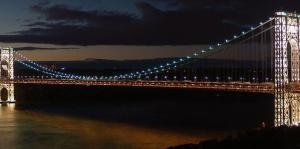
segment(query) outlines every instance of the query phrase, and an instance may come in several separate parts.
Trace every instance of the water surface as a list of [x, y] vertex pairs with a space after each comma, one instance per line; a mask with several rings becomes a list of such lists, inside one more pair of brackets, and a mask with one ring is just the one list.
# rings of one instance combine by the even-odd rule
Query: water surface
[[83, 148], [118, 149], [158, 149], [180, 144], [192, 143], [196, 143], [202, 140], [223, 135], [223, 132], [211, 132], [198, 130], [197, 133], [186, 131], [170, 129], [165, 129], [121, 122], [110, 122], [108, 121], [74, 117], [65, 115], [53, 114], [45, 112], [40, 112], [32, 110], [26, 110], [17, 108], [14, 104], [9, 104], [7, 105], [0, 105], [0, 147], [3, 148], [47, 148], [65, 148]]

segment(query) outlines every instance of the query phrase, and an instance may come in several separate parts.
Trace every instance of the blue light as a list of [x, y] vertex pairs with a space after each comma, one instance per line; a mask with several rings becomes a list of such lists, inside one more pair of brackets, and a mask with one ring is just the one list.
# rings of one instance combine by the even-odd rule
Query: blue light
[[[31, 65], [24, 64], [22, 64], [31, 69], [45, 73], [45, 74], [57, 77], [68, 78], [79, 78], [79, 79], [83, 78], [94, 79], [94, 77], [87, 76], [83, 76], [71, 74], [66, 73], [53, 70], [52, 70], [35, 62], [30, 60], [21, 54], [15, 51], [12, 51], [15, 53], [21, 57], [21, 58], [26, 60]], [[152, 70], [151, 69], [146, 69], [144, 70], [140, 72], [137, 72], [134, 74], [132, 72], [130, 76], [126, 74], [126, 75], [113, 76], [113, 78], [122, 78], [131, 77], [134, 75], [137, 75], [143, 73], [145, 73], [141, 75], [146, 75], [147, 73], [153, 73], [152, 72], [153, 69], [156, 70], [157, 73], [163, 71], [174, 68], [178, 68], [177, 67], [175, 64], [185, 61], [186, 61], [200, 54], [207, 52], [210, 52], [207, 50], [212, 50], [215, 48], [211, 46], [205, 51], [206, 50], [201, 50], [201, 53], [193, 53], [193, 55], [189, 56], [188, 56], [185, 58], [179, 58], [181, 59], [177, 62], [178, 61], [171, 61], [165, 65], [160, 65], [160, 67], [161, 70], [157, 70], [159, 67], [154, 67]], [[237, 35], [234, 35], [234, 39], [229, 40], [225, 40], [226, 43], [228, 43], [232, 41], [237, 38], [241, 37], [241, 35], [235, 36]], [[217, 46], [221, 46], [223, 44], [218, 43]], [[251, 27], [251, 30], [253, 30], [257, 28]], [[243, 35], [249, 32], [242, 32]], [[260, 22], [260, 25], [265, 24], [262, 22]], [[275, 19], [273, 18], [269, 18], [269, 20]], [[108, 78], [112, 78], [112, 76], [108, 76]], [[147, 72], [146, 74], [146, 70], [147, 70]]]

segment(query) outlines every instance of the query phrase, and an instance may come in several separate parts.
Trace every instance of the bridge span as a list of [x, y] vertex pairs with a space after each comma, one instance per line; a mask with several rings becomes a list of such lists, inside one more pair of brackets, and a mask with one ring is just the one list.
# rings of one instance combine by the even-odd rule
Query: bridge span
[[[210, 90], [227, 91], [244, 92], [259, 93], [265, 93], [274, 94], [274, 85], [271, 83], [261, 83], [239, 82], [204, 82], [182, 81], [149, 81], [141, 80], [135, 81], [137, 80], [127, 81], [129, 80], [124, 81], [120, 80], [112, 81], [80, 80], [58, 79], [19, 79], [15, 80], [0, 80], [0, 83], [7, 84], [29, 84], [64, 85], [77, 85], [96, 86], [100, 86], [123, 87], [134, 87], [157, 88], [162, 88], [195, 89], [201, 89]], [[300, 92], [300, 87], [299, 90]]]
[[[125, 87], [164, 88], [180, 88], [227, 91], [265, 93], [274, 94], [274, 122], [275, 126], [288, 125], [286, 126], [300, 125], [300, 37], [300, 14], [284, 12], [276, 12], [274, 16], [263, 22], [260, 22], [258, 26], [249, 28], [249, 30], [236, 34], [229, 38], [214, 44], [211, 44], [206, 47], [197, 49], [190, 55], [171, 59], [156, 65], [150, 64], [141, 68], [132, 67], [126, 68], [125, 71], [112, 68], [113, 72], [100, 72], [92, 76], [85, 74], [89, 71], [78, 74], [72, 73], [72, 69], [68, 70], [62, 70], [54, 68], [41, 64], [29, 59], [20, 52], [10, 48], [0, 48], [0, 89], [1, 95], [6, 93], [8, 98], [4, 100], [0, 97], [0, 101], [15, 102], [14, 95], [14, 84], [21, 84], [77, 85], [100, 86]], [[14, 71], [14, 63], [15, 61], [28, 71], [23, 74], [18, 74], [22, 71]], [[46, 75], [46, 78], [41, 77], [25, 78], [21, 76], [27, 75], [36, 76]], [[158, 81], [160, 80], [169, 80], [167, 81]]]

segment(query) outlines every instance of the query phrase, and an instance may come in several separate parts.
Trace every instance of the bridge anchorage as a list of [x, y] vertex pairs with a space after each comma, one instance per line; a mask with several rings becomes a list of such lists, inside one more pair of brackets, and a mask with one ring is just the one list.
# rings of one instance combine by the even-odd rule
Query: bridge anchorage
[[14, 84], [10, 83], [6, 83], [6, 80], [13, 80], [14, 78], [14, 64], [13, 49], [11, 48], [0, 48], [0, 81], [1, 79], [0, 88], [0, 103], [13, 103], [15, 102], [14, 95]]

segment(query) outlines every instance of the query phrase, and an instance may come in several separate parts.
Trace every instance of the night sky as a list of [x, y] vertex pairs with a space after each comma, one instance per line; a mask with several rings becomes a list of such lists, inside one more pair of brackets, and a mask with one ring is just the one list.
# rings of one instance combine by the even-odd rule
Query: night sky
[[23, 52], [23, 54], [35, 60], [82, 60], [88, 58], [111, 59], [142, 59], [166, 57], [181, 56], [189, 54], [205, 45], [222, 41], [227, 37], [231, 37], [235, 34], [248, 29], [269, 18], [274, 12], [279, 10], [290, 11], [299, 11], [300, 0], [242, 0], [53, 0], [49, 1], [45, 0], [1, 0], [0, 13], [0, 43], [2, 47], [9, 46], [13, 47]]

